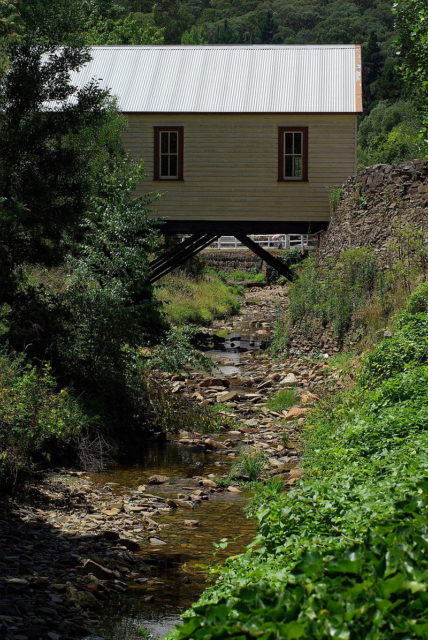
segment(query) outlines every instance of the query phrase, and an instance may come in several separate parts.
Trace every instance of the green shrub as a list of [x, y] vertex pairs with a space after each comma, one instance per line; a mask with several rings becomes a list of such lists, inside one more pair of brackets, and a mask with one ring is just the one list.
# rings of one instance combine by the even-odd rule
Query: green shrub
[[[283, 320], [283, 326], [279, 325], [278, 335], [274, 334], [273, 340], [280, 343], [281, 335], [288, 336], [294, 324], [307, 334], [312, 333], [315, 327], [329, 327], [341, 342], [351, 328], [356, 329], [363, 335], [368, 326], [374, 331], [385, 325], [391, 314], [398, 310], [426, 270], [428, 263], [428, 252], [424, 239], [423, 231], [410, 225], [401, 225], [395, 229], [393, 239], [388, 247], [387, 257], [388, 270], [381, 270], [374, 249], [367, 247], [345, 249], [338, 258], [326, 260], [320, 266], [313, 254], [297, 268], [298, 280], [291, 285], [289, 295], [289, 321]], [[424, 310], [423, 293], [420, 304]]]
[[295, 389], [291, 388], [287, 388], [279, 391], [273, 396], [266, 400], [266, 407], [273, 411], [280, 412], [286, 410], [290, 408], [297, 403], [298, 399], [298, 393]]
[[257, 488], [254, 510], [259, 522], [259, 535], [243, 555], [229, 559], [222, 568], [218, 581], [203, 594], [200, 600], [184, 617], [184, 624], [169, 635], [176, 640], [228, 640], [249, 639], [281, 640], [306, 639], [381, 640], [428, 637], [428, 566], [425, 552], [428, 533], [428, 367], [418, 346], [428, 340], [428, 315], [420, 312], [418, 292], [402, 318], [395, 336], [382, 341], [365, 360], [360, 380], [353, 389], [323, 401], [311, 412], [303, 461], [304, 477], [289, 493], [275, 494], [267, 489]]
[[428, 283], [422, 283], [413, 293], [410, 297], [406, 306], [405, 311], [411, 314], [420, 313], [428, 313]]
[[67, 445], [76, 444], [81, 429], [87, 424], [87, 419], [76, 402], [69, 394], [66, 389], [58, 390], [48, 365], [44, 365], [37, 369], [26, 362], [22, 356], [10, 355], [3, 351], [0, 355], [0, 488], [6, 488], [13, 484], [21, 471], [30, 469], [33, 462], [38, 459], [49, 461], [55, 455], [59, 460]]

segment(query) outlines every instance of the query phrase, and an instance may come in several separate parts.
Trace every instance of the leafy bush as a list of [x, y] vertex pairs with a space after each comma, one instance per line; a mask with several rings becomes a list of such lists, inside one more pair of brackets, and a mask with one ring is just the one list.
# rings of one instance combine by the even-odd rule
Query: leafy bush
[[22, 356], [10, 355], [4, 351], [0, 353], [0, 488], [8, 487], [13, 484], [21, 471], [30, 468], [32, 462], [39, 458], [49, 461], [54, 452], [58, 459], [65, 447], [76, 442], [82, 427], [87, 424], [87, 420], [76, 401], [71, 397], [66, 389], [58, 390], [48, 365], [44, 365], [37, 369], [26, 362]]
[[428, 366], [415, 357], [415, 342], [428, 339], [428, 315], [420, 312], [421, 288], [407, 306], [419, 312], [412, 316], [408, 310], [398, 324], [396, 336], [383, 340], [365, 360], [361, 377], [355, 388], [323, 402], [311, 414], [304, 457], [304, 478], [290, 493], [273, 495], [261, 489], [256, 496], [255, 512], [259, 522], [259, 535], [244, 554], [227, 561], [216, 584], [209, 588], [184, 618], [184, 624], [169, 635], [176, 640], [246, 639], [289, 640], [300, 638], [358, 640], [388, 640], [392, 638], [428, 638], [428, 568], [425, 553], [428, 530], [428, 410]]

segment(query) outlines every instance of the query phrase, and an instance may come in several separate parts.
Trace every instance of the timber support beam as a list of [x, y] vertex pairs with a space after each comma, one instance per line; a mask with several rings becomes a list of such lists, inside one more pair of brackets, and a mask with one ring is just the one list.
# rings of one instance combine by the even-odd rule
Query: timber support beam
[[149, 282], [152, 284], [161, 278], [180, 266], [185, 262], [211, 244], [219, 237], [211, 233], [212, 234], [195, 234], [179, 243], [174, 248], [167, 251], [149, 265], [150, 271]]
[[289, 267], [282, 262], [281, 260], [274, 256], [254, 241], [244, 234], [239, 233], [234, 236], [243, 244], [275, 270], [288, 279], [292, 281], [292, 273]]

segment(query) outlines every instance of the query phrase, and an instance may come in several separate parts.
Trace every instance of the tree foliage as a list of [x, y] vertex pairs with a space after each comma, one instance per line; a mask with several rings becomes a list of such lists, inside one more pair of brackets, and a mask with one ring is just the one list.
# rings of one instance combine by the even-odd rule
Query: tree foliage
[[428, 149], [428, 22], [428, 6], [425, 0], [398, 0], [394, 6], [395, 21], [398, 33], [398, 42], [401, 61], [400, 67], [403, 74], [407, 90], [414, 100], [423, 118], [424, 128], [423, 132], [427, 151]]

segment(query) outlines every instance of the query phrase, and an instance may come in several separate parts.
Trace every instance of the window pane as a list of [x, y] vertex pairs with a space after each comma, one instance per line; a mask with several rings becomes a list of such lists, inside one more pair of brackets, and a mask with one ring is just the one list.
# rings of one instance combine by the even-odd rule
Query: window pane
[[169, 159], [168, 155], [162, 155], [161, 158], [161, 176], [165, 177], [169, 176], [168, 157]]
[[161, 144], [160, 145], [161, 149], [161, 153], [168, 153], [168, 142], [169, 132], [162, 131], [164, 132], [160, 132], [160, 140]]
[[293, 133], [286, 133], [285, 136], [285, 146], [284, 151], [287, 155], [293, 153]]
[[170, 174], [168, 174], [172, 177], [177, 177], [177, 156], [175, 155], [171, 155], [170, 158]]
[[177, 132], [173, 132], [173, 131], [169, 133], [170, 137], [170, 153], [177, 153], [177, 147], [178, 143], [177, 141], [178, 137]]
[[293, 157], [291, 156], [285, 156], [284, 161], [284, 176], [287, 177], [292, 177], [293, 175]]
[[302, 152], [302, 134], [297, 132], [295, 133], [294, 134], [294, 153], [297, 154], [301, 154]]
[[294, 159], [294, 176], [297, 177], [301, 177], [302, 175], [302, 158], [299, 156], [295, 156]]

